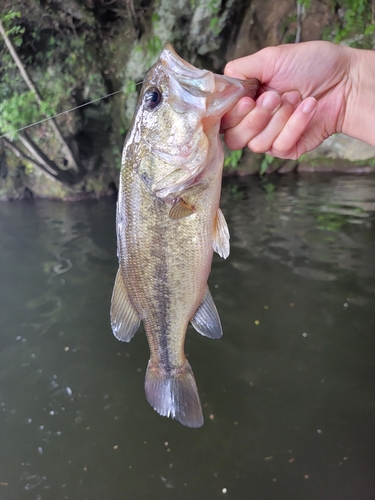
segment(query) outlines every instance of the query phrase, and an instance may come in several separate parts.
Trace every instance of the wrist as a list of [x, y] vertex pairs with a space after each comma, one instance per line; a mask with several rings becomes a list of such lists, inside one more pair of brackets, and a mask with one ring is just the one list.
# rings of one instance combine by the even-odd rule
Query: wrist
[[369, 50], [360, 50], [347, 48], [350, 61], [350, 68], [348, 82], [346, 90], [344, 116], [342, 123], [341, 132], [346, 135], [359, 139], [375, 146], [375, 51]]

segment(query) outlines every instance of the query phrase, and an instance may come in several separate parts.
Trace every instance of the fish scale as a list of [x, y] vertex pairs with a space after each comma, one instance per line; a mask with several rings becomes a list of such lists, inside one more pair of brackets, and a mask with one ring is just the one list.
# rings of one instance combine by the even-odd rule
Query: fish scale
[[178, 56], [170, 45], [166, 45], [157, 62], [145, 77], [138, 104], [124, 147], [117, 207], [117, 226], [119, 266], [111, 302], [111, 323], [114, 334], [119, 340], [130, 341], [142, 320], [150, 348], [150, 358], [146, 373], [145, 384], [146, 398], [159, 414], [173, 417], [188, 427], [200, 427], [203, 423], [203, 414], [194, 375], [184, 353], [185, 336], [189, 320], [198, 332], [210, 338], [220, 338], [222, 334], [220, 319], [207, 285], [214, 250], [224, 257], [229, 255], [229, 234], [225, 220], [219, 208], [223, 155], [219, 134], [220, 118], [244, 95], [254, 95], [258, 86], [257, 81], [243, 82], [195, 68]]

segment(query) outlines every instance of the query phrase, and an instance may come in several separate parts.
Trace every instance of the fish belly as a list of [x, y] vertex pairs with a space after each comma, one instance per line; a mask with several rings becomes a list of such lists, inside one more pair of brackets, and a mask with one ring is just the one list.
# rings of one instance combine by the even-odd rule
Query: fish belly
[[189, 199], [196, 211], [192, 215], [175, 220], [169, 216], [170, 206], [150, 193], [146, 186], [135, 174], [129, 179], [125, 179], [123, 196], [125, 213], [121, 215], [119, 206], [118, 222], [120, 253], [120, 268], [129, 299], [143, 324], [146, 332], [151, 354], [146, 376], [146, 395], [149, 402], [160, 414], [175, 417], [185, 425], [197, 427], [203, 424], [203, 417], [195, 380], [190, 366], [184, 355], [184, 343], [187, 326], [204, 298], [207, 288], [207, 281], [211, 266], [213, 250], [213, 227], [219, 201], [213, 190], [214, 186], [206, 190], [194, 199]]

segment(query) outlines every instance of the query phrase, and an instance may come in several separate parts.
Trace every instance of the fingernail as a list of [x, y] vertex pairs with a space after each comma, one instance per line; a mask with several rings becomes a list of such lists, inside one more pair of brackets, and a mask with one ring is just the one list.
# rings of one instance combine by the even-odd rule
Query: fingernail
[[309, 114], [310, 113], [314, 110], [317, 104], [317, 103], [316, 99], [312, 97], [308, 97], [303, 101], [302, 108], [301, 108], [303, 113]]
[[274, 111], [280, 104], [280, 95], [275, 92], [267, 92], [264, 97], [261, 103], [261, 106], [266, 109], [270, 111]]

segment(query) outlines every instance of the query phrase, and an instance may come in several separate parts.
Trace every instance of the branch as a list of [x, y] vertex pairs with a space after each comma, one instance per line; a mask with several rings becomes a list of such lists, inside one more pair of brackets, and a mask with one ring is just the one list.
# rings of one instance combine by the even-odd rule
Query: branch
[[56, 180], [56, 175], [58, 174], [52, 173], [39, 163], [32, 158], [28, 156], [13, 143], [4, 137], [2, 140], [4, 142], [5, 146], [9, 148], [18, 158], [21, 158], [31, 163], [35, 168], [40, 169], [43, 173], [49, 177], [54, 180]]
[[19, 139], [32, 155], [36, 158], [38, 163], [44, 167], [44, 169], [51, 173], [55, 179], [65, 184], [73, 184], [79, 180], [79, 176], [77, 176], [77, 173], [73, 171], [73, 176], [71, 170], [64, 170], [60, 168], [44, 154], [42, 150], [37, 146], [25, 132], [19, 133]]
[[[28, 74], [25, 67], [21, 61], [11, 41], [7, 35], [2, 22], [0, 18], [0, 33], [8, 49], [8, 50], [16, 64], [26, 84], [33, 94], [40, 108], [42, 109], [42, 100], [40, 95], [37, 89]], [[70, 148], [63, 137], [59, 128], [54, 119], [50, 117], [49, 123], [60, 143], [62, 147], [67, 158], [68, 163], [71, 167], [73, 169], [78, 172], [79, 170], [78, 165]]]
[[34, 158], [36, 158], [38, 164], [43, 166], [52, 175], [57, 176], [58, 170], [54, 164], [44, 154], [28, 136], [24, 133], [20, 133], [18, 138], [25, 148], [32, 154]]
[[295, 43], [299, 43], [301, 41], [302, 27], [302, 22], [305, 12], [305, 7], [301, 2], [301, 0], [297, 0], [297, 26], [295, 39]]

